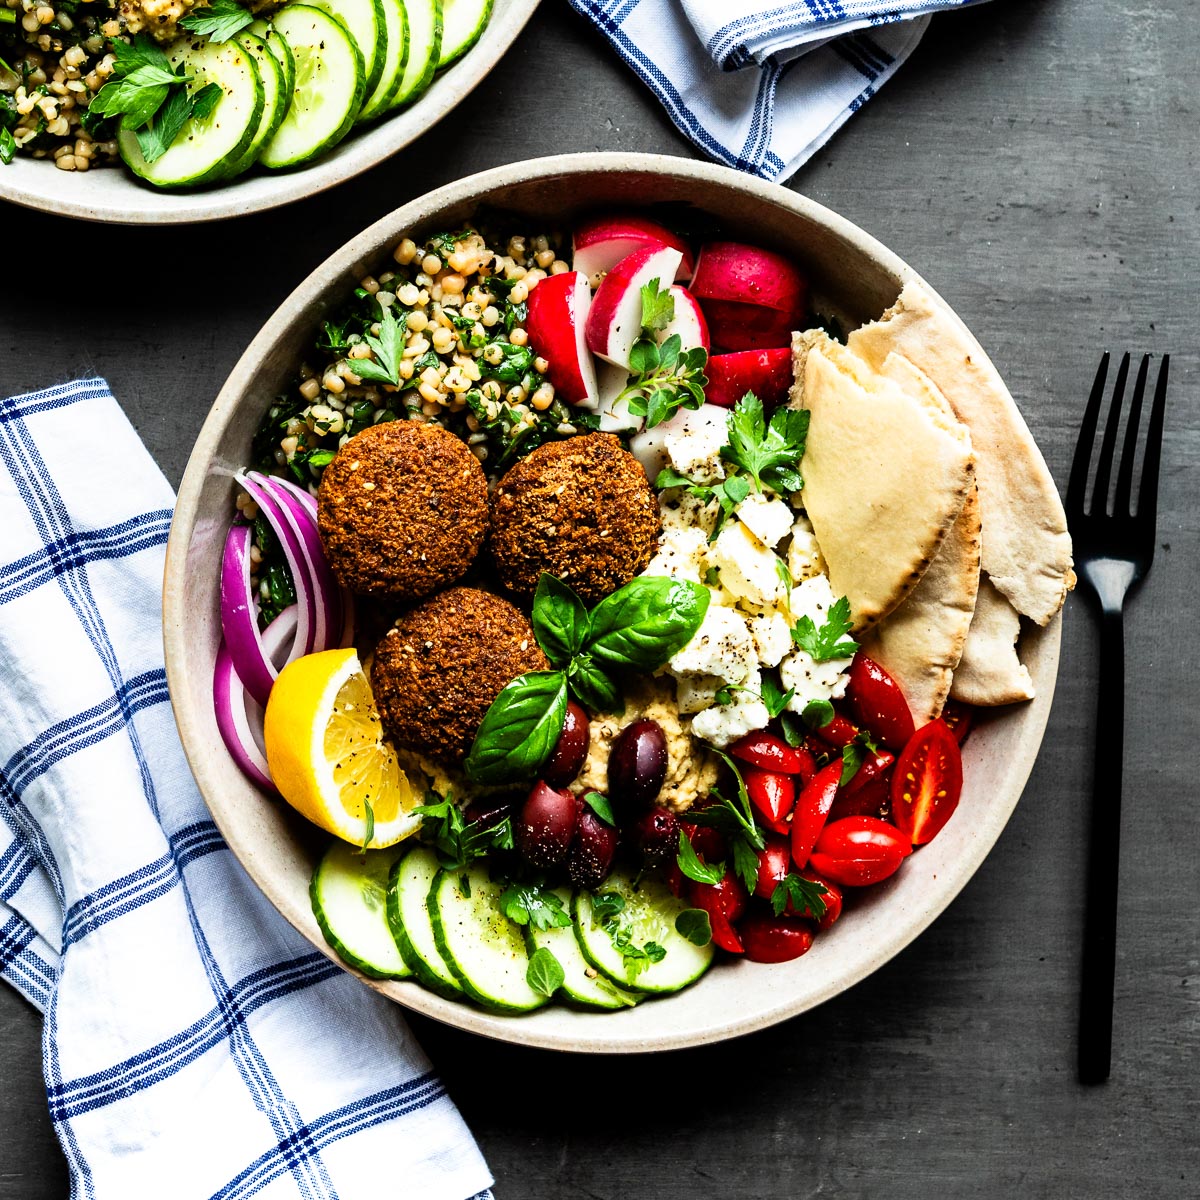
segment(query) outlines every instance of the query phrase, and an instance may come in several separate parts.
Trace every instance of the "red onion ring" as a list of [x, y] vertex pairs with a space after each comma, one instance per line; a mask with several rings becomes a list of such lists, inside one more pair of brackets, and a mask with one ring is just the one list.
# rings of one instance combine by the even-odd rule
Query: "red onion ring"
[[260, 705], [265, 705], [277, 673], [267, 656], [258, 627], [257, 609], [250, 585], [250, 550], [253, 534], [251, 526], [234, 524], [227, 535], [222, 562], [220, 611], [224, 646], [243, 685]]

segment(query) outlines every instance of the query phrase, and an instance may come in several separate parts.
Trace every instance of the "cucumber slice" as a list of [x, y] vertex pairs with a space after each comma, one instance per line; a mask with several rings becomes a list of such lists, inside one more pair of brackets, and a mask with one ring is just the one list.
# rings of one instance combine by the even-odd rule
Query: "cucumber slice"
[[305, 0], [308, 4], [329, 14], [343, 25], [361, 52], [364, 61], [365, 87], [364, 96], [371, 96], [378, 83], [386, 55], [387, 28], [381, 0]]
[[287, 41], [295, 60], [295, 80], [290, 107], [274, 136], [265, 144], [259, 162], [271, 169], [293, 167], [309, 161], [341, 141], [352, 127], [366, 94], [363, 58], [354, 41], [339, 20], [310, 5], [292, 4], [278, 11], [273, 19], [277, 31]]
[[310, 893], [314, 914], [327, 941], [345, 962], [373, 978], [396, 979], [408, 977], [413, 973], [401, 956], [389, 928], [386, 916], [386, 900], [390, 871], [406, 847], [363, 853], [343, 842], [336, 840], [320, 861], [311, 880]]
[[498, 904], [505, 885], [490, 879], [486, 867], [478, 861], [463, 871], [440, 871], [430, 892], [430, 913], [438, 949], [468, 996], [485, 1007], [505, 1012], [527, 1012], [545, 1005], [548, 998], [531, 988], [526, 979], [529, 960], [521, 928], [504, 915]]
[[411, 102], [424, 92], [431, 83], [439, 62], [442, 37], [442, 0], [403, 0], [407, 11], [409, 34], [409, 47], [408, 58], [401, 83], [390, 104], [392, 108]]
[[283, 93], [290, 98], [295, 86], [295, 62], [291, 50], [286, 41], [274, 27], [273, 23], [260, 18], [248, 27], [248, 31], [264, 41], [283, 71], [284, 80]]
[[493, 0], [443, 0], [443, 33], [438, 68], [442, 68], [457, 60], [478, 41], [492, 13]]
[[437, 948], [430, 916], [429, 895], [440, 870], [435, 853], [426, 847], [415, 846], [391, 868], [386, 907], [388, 925], [402, 958], [422, 985], [435, 992], [452, 999], [461, 998], [462, 987]]
[[261, 77], [251, 52], [235, 41], [219, 44], [197, 40], [177, 43], [168, 55], [173, 67], [184, 64], [185, 73], [194, 77], [187, 87], [191, 95], [210, 83], [217, 83], [224, 93], [210, 114], [202, 122], [189, 118], [171, 146], [153, 163], [146, 163], [135, 133], [123, 129], [118, 132], [118, 146], [122, 157], [135, 175], [158, 187], [196, 186], [222, 179], [236, 169], [259, 127], [264, 105], [264, 91]]
[[[526, 943], [529, 954], [542, 947], [551, 951], [564, 970], [565, 979], [560, 991], [573, 1002], [591, 1008], [613, 1010], [635, 1006], [639, 998], [618, 986], [590, 965], [583, 955], [576, 938], [573, 925], [538, 930], [531, 927], [526, 930]], [[572, 896], [569, 888], [554, 889], [567, 911], [572, 910]]]
[[261, 149], [274, 134], [286, 115], [290, 101], [290, 94], [285, 87], [285, 74], [277, 59], [263, 39], [245, 30], [235, 38], [252, 55], [259, 70], [264, 94], [264, 105], [258, 128], [237, 167], [231, 172], [230, 177], [241, 173], [256, 163]]
[[382, 0], [382, 8], [387, 38], [383, 69], [374, 91], [370, 93], [358, 117], [358, 121], [366, 121], [387, 110], [403, 79], [404, 70], [408, 59], [409, 37], [407, 11], [402, 0]]
[[712, 944], [700, 948], [675, 931], [675, 919], [690, 906], [673, 895], [664, 880], [650, 875], [635, 883], [629, 872], [619, 870], [609, 877], [597, 894], [616, 893], [624, 902], [624, 909], [615, 919], [621, 928], [628, 931], [633, 945], [640, 948], [653, 941], [666, 951], [664, 957], [639, 972], [631, 971], [626, 960], [614, 944], [612, 935], [593, 919], [592, 895], [586, 892], [576, 892], [572, 906], [576, 937], [583, 955], [592, 966], [623, 987], [639, 992], [661, 994], [676, 992], [698, 980], [711, 964], [714, 954]]

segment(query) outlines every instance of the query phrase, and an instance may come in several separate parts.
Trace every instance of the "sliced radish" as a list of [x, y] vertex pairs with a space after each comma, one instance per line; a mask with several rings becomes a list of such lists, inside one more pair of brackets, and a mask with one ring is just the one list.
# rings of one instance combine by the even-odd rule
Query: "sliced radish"
[[701, 300], [713, 299], [760, 306], [796, 315], [803, 312], [807, 297], [807, 286], [804, 278], [790, 260], [779, 254], [757, 247], [735, 242], [713, 242], [703, 245], [697, 259], [690, 290]]
[[616, 433], [641, 430], [645, 418], [631, 414], [628, 410], [628, 399], [617, 403], [617, 399], [629, 380], [629, 370], [606, 362], [599, 362], [597, 370], [599, 393], [599, 427], [602, 432]]
[[604, 278], [593, 299], [586, 323], [586, 342], [591, 351], [606, 361], [625, 368], [629, 367], [631, 350], [640, 333], [642, 316], [642, 287], [657, 279], [661, 286], [674, 278], [682, 259], [681, 251], [674, 248], [651, 245], [638, 249], [616, 264]]
[[634, 251], [645, 246], [672, 247], [680, 251], [681, 261], [671, 279], [684, 282], [692, 276], [693, 256], [685, 241], [668, 229], [642, 217], [630, 215], [610, 215], [583, 222], [575, 231], [573, 239], [573, 267], [587, 276], [593, 288], [599, 286], [603, 276]]
[[704, 391], [707, 403], [731, 408], [748, 392], [754, 392], [766, 407], [770, 408], [786, 402], [793, 379], [793, 362], [791, 348], [775, 348], [763, 350], [751, 350], [710, 356], [705, 371], [709, 381]]
[[702, 310], [697, 300], [687, 289], [674, 284], [669, 290], [675, 302], [675, 315], [660, 334], [660, 343], [673, 335], [678, 334], [681, 340], [681, 350], [685, 351], [696, 348], [708, 349], [710, 345], [709, 329]]
[[532, 348], [549, 362], [549, 377], [557, 395], [567, 403], [595, 408], [598, 398], [595, 364], [585, 340], [586, 319], [592, 300], [590, 288], [584, 273], [573, 271], [544, 279], [529, 295], [526, 327]]
[[708, 325], [712, 344], [721, 350], [728, 351], [790, 347], [792, 331], [803, 325], [800, 315], [741, 302], [704, 299], [701, 303]]

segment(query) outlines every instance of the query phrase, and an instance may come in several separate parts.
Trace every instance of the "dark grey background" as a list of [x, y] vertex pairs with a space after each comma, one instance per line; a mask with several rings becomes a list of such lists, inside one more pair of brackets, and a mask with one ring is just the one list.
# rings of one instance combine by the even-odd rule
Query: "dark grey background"
[[[1195, 326], [1200, 300], [1199, 140], [1195, 80], [1200, 20], [1194, 0], [1007, 0], [939, 18], [903, 71], [790, 184], [870, 230], [927, 275], [978, 334], [1008, 380], [1061, 483], [1099, 353], [1105, 348], [1172, 353], [1172, 399], [1164, 454], [1158, 560], [1132, 611], [1128, 637], [1126, 783], [1114, 1079], [1090, 1091], [1074, 1082], [1074, 1036], [1096, 667], [1094, 630], [1081, 603], [1068, 602], [1058, 694], [1044, 748], [1024, 798], [995, 851], [956, 903], [917, 943], [850, 993], [810, 1014], [735, 1044], [641, 1060], [578, 1059], [496, 1046], [414, 1019], [418, 1031], [483, 1145], [503, 1199], [832, 1196], [1171, 1197], [1198, 1194], [1200, 1105], [1195, 747], [1200, 739], [1195, 644], [1199, 444]], [[404, 153], [338, 190], [280, 212], [187, 231], [87, 227], [4, 208], [9, 246], [37, 246], [43, 265], [1, 278], [0, 395], [92, 371], [104, 374], [173, 483], [218, 386], [258, 327], [296, 283], [343, 240], [416, 193], [466, 173], [535, 154], [588, 149], [693, 153], [652, 100], [594, 32], [556, 0], [548, 0], [500, 68], [452, 115]], [[38, 1015], [8, 989], [0, 989], [0, 1200], [64, 1197], [68, 1185], [41, 1095]], [[380, 1184], [403, 1195], [403, 1163], [380, 1164]]]

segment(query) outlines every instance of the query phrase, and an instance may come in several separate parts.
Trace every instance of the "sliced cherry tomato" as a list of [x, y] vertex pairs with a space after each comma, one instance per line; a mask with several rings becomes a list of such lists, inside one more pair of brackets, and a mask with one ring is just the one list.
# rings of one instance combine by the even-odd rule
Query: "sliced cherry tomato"
[[800, 746], [792, 747], [800, 758], [801, 764], [796, 774], [802, 787], [809, 783], [818, 770], [816, 758], [807, 744]]
[[808, 861], [819, 875], [845, 886], [864, 886], [879, 882], [893, 874], [912, 851], [912, 844], [897, 828], [877, 818], [859, 816], [845, 818], [825, 826]]
[[816, 736], [827, 745], [839, 749], [853, 742], [859, 732], [858, 727], [848, 718], [840, 713], [835, 713], [833, 719], [826, 725], [815, 730]]
[[788, 874], [791, 867], [790, 849], [788, 841], [781, 837], [767, 837], [764, 849], [758, 853], [759, 871], [754, 894], [763, 899], [770, 900], [776, 888]]
[[[832, 926], [840, 916], [843, 908], [843, 894], [841, 888], [830, 880], [821, 877], [808, 867], [799, 873], [806, 879], [819, 884], [825, 888], [823, 899], [825, 906], [824, 915], [816, 922], [818, 930], [825, 930]], [[812, 919], [812, 913], [807, 909], [800, 915]]]
[[915, 731], [915, 725], [907, 702], [898, 684], [883, 668], [860, 651], [854, 657], [848, 675], [846, 696], [859, 722], [872, 731], [883, 744], [898, 750], [905, 746]]
[[954, 735], [957, 742], [961, 746], [965, 743], [973, 724], [975, 711], [974, 707], [952, 699], [948, 699], [940, 716]]
[[721, 834], [713, 827], [694, 824], [686, 821], [681, 823], [681, 828], [687, 836], [698, 856], [705, 862], [710, 864], [721, 861], [726, 857], [726, 847]]
[[796, 796], [795, 785], [791, 776], [754, 767], [748, 767], [742, 772], [750, 802], [762, 817], [767, 827], [778, 833], [787, 833], [788, 827], [786, 819], [794, 808]]
[[765, 730], [747, 734], [729, 747], [729, 752], [733, 757], [765, 770], [790, 775], [798, 774], [805, 763], [798, 748], [788, 746], [783, 739]]
[[891, 771], [872, 780], [856, 790], [840, 789], [828, 816], [828, 823], [850, 816], [868, 815], [886, 820], [890, 813], [890, 789]]
[[791, 828], [791, 853], [797, 868], [803, 868], [808, 862], [810, 854], [826, 821], [837, 794], [842, 768], [840, 758], [826, 765], [802, 791], [794, 807]]
[[688, 900], [693, 906], [705, 910], [709, 915], [714, 944], [731, 953], [744, 953], [743, 945], [733, 924], [744, 912], [749, 898], [745, 888], [737, 876], [728, 872], [718, 884], [703, 884], [693, 880], [688, 883]]
[[892, 817], [897, 827], [909, 837], [913, 845], [926, 844], [941, 830], [957, 807], [962, 790], [962, 765], [959, 745], [945, 722], [938, 719], [919, 729], [902, 752], [893, 773], [891, 785]]
[[843, 790], [848, 795], [852, 795], [862, 790], [869, 785], [887, 777], [895, 761], [894, 755], [886, 751], [878, 751], [867, 756]]
[[811, 948], [814, 938], [812, 924], [796, 917], [780, 916], [759, 910], [746, 916], [737, 928], [748, 960], [763, 963], [779, 963], [793, 960], [801, 956]]

